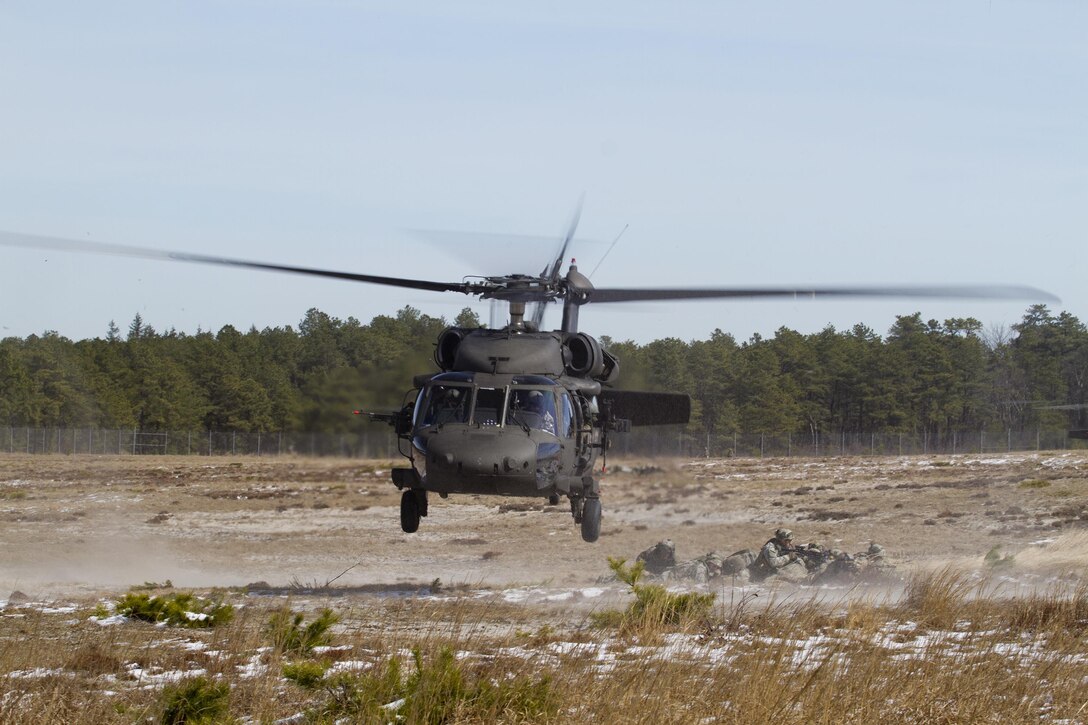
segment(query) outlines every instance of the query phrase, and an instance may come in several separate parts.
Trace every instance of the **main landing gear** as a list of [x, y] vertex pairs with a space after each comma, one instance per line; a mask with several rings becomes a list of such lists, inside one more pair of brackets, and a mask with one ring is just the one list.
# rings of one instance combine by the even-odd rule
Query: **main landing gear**
[[402, 494], [400, 512], [402, 530], [407, 533], [415, 533], [418, 529], [421, 517], [427, 516], [427, 493], [425, 489], [405, 489]]
[[600, 533], [602, 510], [600, 498], [596, 494], [588, 497], [577, 496], [570, 499], [572, 512], [575, 523], [581, 525], [581, 534], [584, 541], [591, 543], [598, 541]]
[[[584, 541], [592, 543], [599, 539], [601, 526], [602, 510], [599, 494], [594, 490], [595, 486], [589, 486], [589, 492], [570, 496], [571, 510], [575, 523], [581, 525], [581, 535]], [[402, 492], [400, 507], [400, 517], [402, 530], [406, 533], [414, 533], [418, 530], [421, 518], [427, 516], [427, 490], [422, 488], [405, 488]], [[556, 496], [549, 497], [549, 502], [559, 503]]]

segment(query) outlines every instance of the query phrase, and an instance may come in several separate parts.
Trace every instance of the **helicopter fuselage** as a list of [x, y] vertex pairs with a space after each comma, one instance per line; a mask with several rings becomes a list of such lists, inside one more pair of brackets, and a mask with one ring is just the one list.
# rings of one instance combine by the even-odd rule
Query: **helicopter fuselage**
[[446, 372], [431, 378], [420, 392], [414, 405], [410, 459], [420, 487], [440, 494], [465, 493], [548, 498], [556, 494], [583, 493], [583, 479], [592, 468], [600, 448], [601, 430], [593, 425], [597, 401], [544, 376], [459, 372]]
[[442, 373], [417, 376], [414, 401], [397, 414], [372, 416], [393, 423], [411, 467], [392, 469], [393, 482], [402, 492], [402, 529], [415, 532], [421, 516], [427, 516], [427, 495], [474, 494], [544, 498], [554, 503], [567, 496], [576, 522], [583, 523], [583, 539], [595, 541], [600, 525], [599, 483], [592, 470], [600, 454], [607, 448], [609, 430], [624, 430], [626, 425], [598, 403], [603, 384], [617, 375], [619, 362], [586, 333], [559, 331], [539, 332], [523, 322], [500, 330], [449, 328], [439, 336], [434, 358]]

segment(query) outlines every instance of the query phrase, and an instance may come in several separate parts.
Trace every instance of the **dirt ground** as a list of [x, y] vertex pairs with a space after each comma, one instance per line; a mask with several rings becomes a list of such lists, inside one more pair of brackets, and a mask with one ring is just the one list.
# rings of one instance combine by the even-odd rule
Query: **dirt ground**
[[1066, 545], [1088, 528], [1088, 452], [1078, 451], [984, 456], [616, 461], [601, 483], [604, 514], [600, 541], [583, 543], [565, 502], [552, 508], [543, 501], [469, 496], [433, 497], [417, 534], [399, 530], [398, 493], [388, 478], [391, 463], [340, 459], [0, 455], [0, 598], [17, 589], [32, 596], [79, 594], [168, 580], [178, 587], [243, 586], [261, 581], [271, 586], [410, 587], [440, 582], [492, 588], [592, 586], [608, 573], [607, 556], [632, 558], [663, 538], [673, 539], [680, 559], [762, 545], [777, 526], [791, 527], [800, 542], [812, 541], [854, 552], [876, 540], [904, 570], [956, 561], [979, 565], [993, 546], [1030, 563], [1032, 557], [1083, 571], [1085, 556]]

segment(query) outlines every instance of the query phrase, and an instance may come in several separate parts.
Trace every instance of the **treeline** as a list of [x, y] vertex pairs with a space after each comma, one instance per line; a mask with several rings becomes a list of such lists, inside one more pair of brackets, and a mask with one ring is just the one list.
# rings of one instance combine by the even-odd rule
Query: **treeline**
[[[1009, 330], [987, 330], [975, 318], [923, 321], [919, 314], [900, 316], [884, 337], [861, 324], [844, 333], [831, 328], [807, 336], [783, 327], [770, 339], [755, 336], [741, 343], [717, 329], [708, 340], [660, 339], [645, 345], [600, 339], [621, 361], [620, 388], [683, 391], [693, 396], [692, 433], [714, 435], [760, 431], [819, 435], [901, 431], [939, 441], [961, 432], [1088, 426], [1088, 330], [1075, 316], [1036, 304]], [[54, 333], [0, 340], [0, 425], [75, 428], [348, 432], [362, 424], [349, 413], [360, 405], [379, 410], [399, 408], [415, 374], [436, 370], [432, 357], [435, 339], [448, 323], [471, 328], [480, 322], [468, 307], [449, 323], [406, 306], [394, 316], [379, 316], [367, 324], [310, 310], [299, 325], [241, 332], [229, 325], [214, 333], [157, 332], [137, 315], [124, 335], [112, 322], [105, 337], [73, 342]]]

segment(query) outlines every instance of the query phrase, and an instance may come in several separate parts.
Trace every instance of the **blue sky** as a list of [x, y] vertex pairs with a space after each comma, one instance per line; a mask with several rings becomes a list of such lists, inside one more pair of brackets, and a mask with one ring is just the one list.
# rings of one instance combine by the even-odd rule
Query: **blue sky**
[[[556, 242], [501, 244], [490, 263], [477, 245], [468, 251], [421, 239], [408, 230], [424, 228], [560, 238], [581, 192], [586, 194], [581, 224], [572, 255], [590, 270], [623, 225], [631, 225], [592, 280], [599, 286], [706, 286], [969, 283], [1032, 284], [1062, 297], [1062, 308], [1088, 321], [1083, 238], [1088, 222], [1088, 6], [1080, 2], [854, 2], [560, 3], [522, 8], [510, 3], [218, 2], [5, 2], [0, 7], [0, 229], [379, 274], [456, 281], [469, 274], [540, 270]], [[104, 335], [111, 319], [124, 329], [136, 312], [160, 331], [295, 325], [309, 307], [364, 321], [407, 305], [450, 318], [468, 304], [486, 318], [489, 307], [468, 298], [253, 272], [0, 247], [0, 337], [55, 330], [74, 339]], [[589, 306], [581, 314], [583, 331], [642, 342], [666, 336], [703, 340], [717, 327], [742, 339], [786, 326], [804, 332], [863, 323], [884, 334], [898, 315], [920, 311], [926, 319], [975, 316], [989, 326], [1013, 325], [1031, 302], [897, 301], [880, 302], [702, 302]]]

